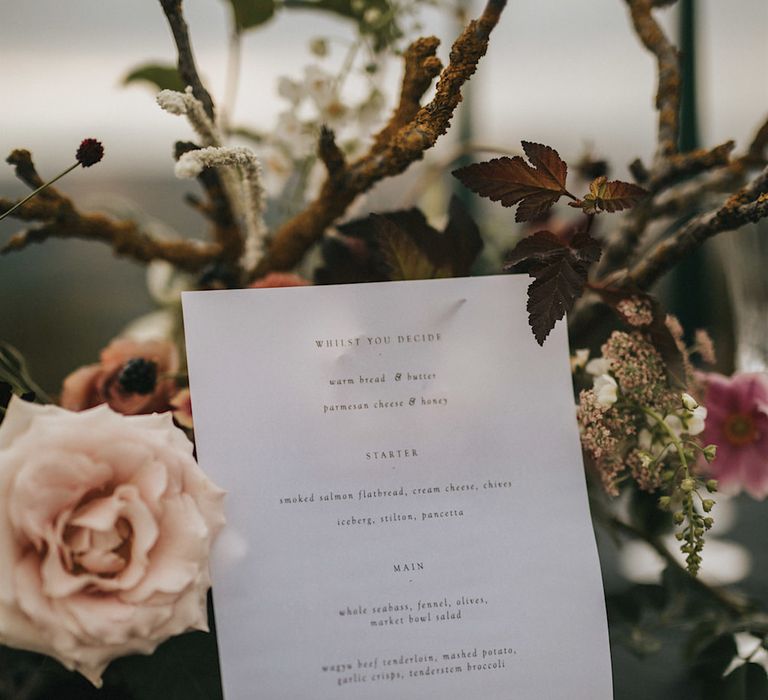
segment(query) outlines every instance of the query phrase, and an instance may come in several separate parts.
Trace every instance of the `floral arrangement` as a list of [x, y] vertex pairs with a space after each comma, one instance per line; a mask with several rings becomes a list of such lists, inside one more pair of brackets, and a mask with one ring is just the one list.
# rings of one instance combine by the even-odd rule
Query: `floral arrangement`
[[[628, 583], [607, 601], [613, 640], [644, 654], [658, 648], [650, 628], [666, 625], [685, 629], [691, 673], [704, 698], [766, 697], [768, 677], [759, 657], [768, 641], [764, 603], [705, 581], [708, 535], [717, 522], [719, 493], [744, 491], [759, 502], [768, 496], [768, 375], [763, 371], [719, 375], [714, 344], [704, 329], [684, 329], [651, 292], [656, 281], [713, 236], [768, 217], [768, 123], [740, 153], [733, 142], [685, 152], [679, 146], [682, 91], [680, 57], [655, 16], [666, 2], [626, 0], [631, 26], [658, 64], [657, 149], [651, 162], [631, 164], [632, 182], [608, 179], [608, 162], [587, 155], [571, 169], [553, 146], [522, 140], [522, 151], [454, 168], [456, 192], [439, 229], [417, 208], [349, 214], [375, 185], [419, 162], [446, 131], [505, 11], [506, 0], [491, 0], [457, 37], [444, 64], [435, 37], [415, 38], [420, 4], [385, 0], [228, 0], [233, 46], [278, 13], [306, 9], [331, 15], [354, 27], [357, 37], [338, 75], [317, 64], [307, 65], [302, 79], [283, 77], [276, 88], [287, 108], [270, 134], [231, 123], [236, 77], [218, 107], [199, 74], [180, 0], [159, 0], [177, 48], [177, 65], [141, 65], [126, 80], [152, 83], [160, 109], [188, 120], [197, 140], [175, 143], [175, 176], [197, 180], [203, 193], [187, 199], [211, 228], [208, 240], [160, 237], [133, 221], [83, 210], [53, 183], [78, 167], [94, 168], [109, 152], [96, 138], [82, 140], [72, 166], [45, 182], [27, 150], [13, 150], [6, 160], [32, 192], [18, 201], [0, 197], [0, 217], [22, 221], [25, 227], [3, 243], [0, 253], [12, 256], [51, 238], [98, 240], [164, 279], [159, 311], [132, 324], [87, 366], [73, 369], [52, 398], [34, 382], [18, 349], [2, 344], [0, 356], [0, 643], [0, 697], [44, 697], [73, 683], [73, 696], [84, 697], [88, 687], [55, 665], [42, 666], [37, 654], [49, 655], [98, 686], [110, 661], [131, 654], [106, 670], [106, 686], [122, 697], [160, 697], [172, 692], [154, 677], [182, 657], [194, 668], [185, 697], [219, 696], [215, 639], [181, 632], [208, 629], [208, 551], [224, 522], [224, 494], [204, 476], [193, 458], [193, 418], [186, 380], [178, 296], [180, 289], [252, 288], [462, 276], [484, 271], [531, 275], [527, 306], [532, 332], [540, 345], [568, 313], [574, 387], [595, 525], [618, 542], [643, 541], [663, 559], [666, 569], [655, 583]], [[516, 211], [515, 222], [489, 253], [490, 236], [465, 207], [471, 192]], [[400, 94], [390, 110], [376, 75], [388, 57], [403, 64]], [[366, 80], [365, 97], [352, 100], [343, 92], [346, 78], [354, 72]], [[329, 38], [311, 44], [319, 64], [328, 51]]]

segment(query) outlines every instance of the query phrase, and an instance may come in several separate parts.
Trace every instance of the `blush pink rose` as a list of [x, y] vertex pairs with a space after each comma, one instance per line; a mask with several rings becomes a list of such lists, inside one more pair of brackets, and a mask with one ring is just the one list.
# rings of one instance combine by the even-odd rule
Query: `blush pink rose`
[[[169, 401], [176, 391], [175, 380], [165, 375], [174, 375], [179, 369], [178, 352], [174, 344], [168, 341], [138, 341], [127, 338], [116, 338], [100, 353], [100, 363], [82, 367], [71, 374], [64, 380], [60, 403], [66, 409], [78, 411], [106, 403], [114, 410], [127, 415], [131, 415], [165, 411], [169, 409]], [[153, 364], [157, 379], [147, 392], [139, 386], [139, 391], [126, 390], [121, 380], [127, 363], [138, 360]]]
[[191, 629], [207, 630], [206, 595], [209, 587], [208, 558], [212, 540], [223, 525], [223, 492], [204, 475], [192, 456], [192, 445], [168, 414], [124, 417], [104, 405], [77, 413], [54, 406], [38, 406], [13, 397], [0, 430], [0, 643], [50, 655], [100, 686], [102, 672], [113, 658], [134, 653], [150, 654], [164, 639]]

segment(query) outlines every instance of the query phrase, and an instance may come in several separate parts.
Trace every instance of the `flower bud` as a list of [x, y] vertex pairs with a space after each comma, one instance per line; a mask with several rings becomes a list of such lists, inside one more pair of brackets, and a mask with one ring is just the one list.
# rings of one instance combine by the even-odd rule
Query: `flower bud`
[[710, 512], [715, 504], [715, 501], [711, 499], [706, 499], [702, 501], [702, 506], [705, 512]]
[[703, 521], [705, 529], [709, 529], [713, 526], [714, 522], [713, 518], [709, 517], [705, 517]]
[[717, 491], [718, 487], [718, 481], [715, 479], [711, 479], [706, 482], [706, 489], [711, 493], [713, 493]]
[[671, 498], [668, 496], [663, 496], [659, 498], [658, 504], [661, 509], [665, 509], [665, 510], [669, 508], [671, 502]]
[[682, 402], [684, 407], [689, 410], [692, 411], [698, 407], [698, 403], [691, 395], [687, 393], [682, 393]]
[[673, 518], [675, 523], [677, 524], [681, 524], [684, 520], [684, 515], [682, 511], [678, 511], [674, 513]]
[[707, 462], [711, 462], [715, 459], [717, 451], [717, 445], [711, 444], [703, 448], [703, 453], [705, 458]]
[[693, 478], [688, 477], [688, 478], [683, 479], [680, 485], [681, 490], [687, 493], [689, 493], [695, 489], [696, 484]]

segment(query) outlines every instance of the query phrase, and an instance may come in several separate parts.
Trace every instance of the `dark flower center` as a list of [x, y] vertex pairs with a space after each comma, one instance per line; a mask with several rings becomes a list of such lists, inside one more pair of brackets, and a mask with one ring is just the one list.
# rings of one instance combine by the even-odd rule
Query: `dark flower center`
[[744, 446], [755, 441], [757, 434], [755, 422], [751, 415], [742, 413], [736, 413], [728, 416], [725, 421], [723, 426], [724, 434], [729, 443], [735, 446]]
[[135, 394], [146, 395], [152, 393], [156, 387], [158, 370], [157, 363], [151, 360], [139, 357], [128, 360], [123, 366], [118, 377], [118, 382], [122, 391], [129, 394]]

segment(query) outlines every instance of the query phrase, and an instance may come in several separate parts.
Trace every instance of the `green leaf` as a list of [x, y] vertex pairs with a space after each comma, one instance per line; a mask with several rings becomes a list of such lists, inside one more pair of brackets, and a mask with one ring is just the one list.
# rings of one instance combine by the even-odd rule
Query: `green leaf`
[[123, 78], [123, 85], [127, 85], [135, 82], [147, 82], [153, 85], [160, 90], [165, 89], [183, 92], [186, 86], [181, 78], [175, 65], [154, 64], [150, 63], [138, 67], [133, 70]]
[[275, 0], [227, 0], [232, 8], [236, 28], [239, 33], [263, 24], [273, 17], [276, 9], [276, 5]]

